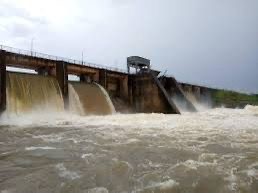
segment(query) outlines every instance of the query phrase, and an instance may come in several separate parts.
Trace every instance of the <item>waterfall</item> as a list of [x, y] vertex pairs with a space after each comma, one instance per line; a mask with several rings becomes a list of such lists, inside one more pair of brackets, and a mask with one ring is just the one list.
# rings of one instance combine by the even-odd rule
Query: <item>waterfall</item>
[[64, 111], [64, 106], [63, 99], [59, 85], [55, 78], [48, 76], [43, 76], [30, 74], [7, 72], [7, 113], [11, 113], [20, 114], [25, 112], [40, 111], [53, 111], [57, 112]]
[[[60, 88], [57, 81], [54, 77], [48, 76], [42, 76], [33, 74], [17, 73], [11, 72], [7, 72], [7, 114], [17, 114], [39, 112], [64, 112], [64, 102]], [[105, 89], [101, 86], [95, 83], [87, 84], [89, 83], [72, 82], [68, 84], [69, 94], [69, 108], [68, 110], [72, 113], [82, 115], [105, 115], [112, 114], [116, 111], [110, 99], [108, 94]]]
[[90, 83], [70, 82], [69, 85], [69, 110], [74, 113], [76, 113], [80, 115], [106, 115], [115, 113], [115, 109], [106, 90], [101, 86], [95, 83]]

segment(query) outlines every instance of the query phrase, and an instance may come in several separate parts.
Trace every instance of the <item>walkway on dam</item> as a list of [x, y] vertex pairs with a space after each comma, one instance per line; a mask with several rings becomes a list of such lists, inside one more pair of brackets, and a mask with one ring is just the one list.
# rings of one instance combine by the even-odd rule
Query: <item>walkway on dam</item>
[[89, 62], [80, 60], [66, 58], [64, 57], [55, 56], [38, 52], [21, 49], [10, 47], [11, 46], [0, 45], [0, 50], [1, 50], [14, 54], [31, 57], [40, 59], [44, 59], [54, 61], [63, 61], [69, 64], [73, 64], [80, 65], [93, 68], [102, 69], [123, 73], [127, 73], [128, 72], [124, 69], [117, 68], [115, 67], [111, 67], [94, 63]]

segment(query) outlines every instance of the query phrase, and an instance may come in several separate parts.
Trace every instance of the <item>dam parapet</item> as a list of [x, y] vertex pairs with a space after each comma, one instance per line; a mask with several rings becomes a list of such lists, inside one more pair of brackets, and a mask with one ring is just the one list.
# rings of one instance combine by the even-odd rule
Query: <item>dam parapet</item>
[[[31, 90], [35, 85], [29, 83], [28, 79], [36, 80], [35, 76], [44, 77], [50, 77], [43, 80], [37, 80], [37, 84], [46, 84], [52, 89], [59, 92], [64, 104], [64, 108], [68, 111], [71, 106], [71, 90], [77, 93], [77, 98], [80, 102], [74, 106], [82, 105], [85, 110], [80, 110], [80, 114], [84, 115], [88, 113], [99, 114], [107, 114], [114, 112], [109, 103], [113, 103], [115, 109], [119, 112], [136, 113], [173, 113], [180, 114], [181, 108], [177, 102], [183, 103], [187, 110], [193, 112], [197, 110], [195, 104], [205, 102], [212, 107], [220, 106], [223, 102], [223, 97], [222, 90], [195, 85], [177, 82], [174, 77], [158, 76], [160, 72], [151, 69], [151, 65], [150, 60], [141, 57], [135, 56], [127, 58], [127, 72], [116, 68], [106, 67], [90, 63], [62, 58], [39, 53], [9, 48], [1, 46], [0, 53], [0, 112], [4, 111], [11, 105], [6, 101], [11, 99], [7, 95], [7, 91], [15, 95], [13, 91], [11, 92], [10, 82], [14, 85], [26, 88], [26, 92], [21, 89], [16, 89], [16, 95], [21, 96], [27, 94], [34, 95]], [[33, 70], [36, 74], [32, 76], [11, 74], [6, 70], [11, 67]], [[80, 101], [81, 100], [101, 100], [106, 105], [105, 112], [90, 106], [90, 102]], [[80, 84], [76, 84], [68, 81], [68, 75], [73, 75], [79, 78]], [[19, 79], [22, 85], [14, 84], [14, 79]], [[241, 106], [251, 101], [247, 96]], [[95, 97], [88, 92], [96, 92], [98, 97]], [[227, 102], [232, 106], [237, 105], [236, 102]], [[88, 111], [85, 108], [93, 109]], [[58, 84], [58, 89], [54, 86]], [[46, 88], [41, 87], [43, 91]], [[135, 72], [130, 69], [134, 68]], [[101, 95], [100, 99], [96, 99]], [[101, 105], [97, 105], [99, 109]]]

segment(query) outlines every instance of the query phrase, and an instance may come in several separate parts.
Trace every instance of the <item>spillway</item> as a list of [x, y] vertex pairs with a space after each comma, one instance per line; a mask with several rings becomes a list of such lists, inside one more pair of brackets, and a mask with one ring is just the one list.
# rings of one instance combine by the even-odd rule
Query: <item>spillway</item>
[[[18, 114], [34, 112], [64, 112], [64, 102], [60, 88], [55, 78], [48, 76], [42, 76], [31, 74], [8, 72], [7, 75], [7, 114]], [[89, 83], [91, 84], [76, 82], [70, 82], [69, 85], [69, 107], [68, 112], [84, 116], [87, 115], [103, 115], [112, 114], [116, 111], [110, 99], [108, 94], [105, 89], [96, 83]]]
[[116, 111], [110, 99], [108, 94], [103, 87], [95, 83], [90, 83], [70, 82], [68, 87], [69, 89], [69, 110], [74, 113], [81, 115], [103, 115], [112, 114]]
[[64, 111], [64, 106], [62, 94], [58, 84], [55, 78], [48, 76], [42, 76], [30, 74], [7, 72], [7, 112], [10, 113], [19, 114], [34, 111], [53, 111], [57, 112]]

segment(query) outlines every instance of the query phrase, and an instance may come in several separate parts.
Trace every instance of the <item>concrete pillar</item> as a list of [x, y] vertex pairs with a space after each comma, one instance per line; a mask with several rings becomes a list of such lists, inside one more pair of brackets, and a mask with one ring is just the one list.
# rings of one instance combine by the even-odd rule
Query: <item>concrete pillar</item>
[[100, 71], [99, 69], [99, 84], [106, 89], [107, 89], [107, 71], [105, 69], [101, 69]]
[[80, 82], [86, 82], [87, 78], [85, 75], [82, 74], [78, 77], [80, 78]]
[[94, 82], [99, 82], [99, 71], [98, 73], [94, 73], [93, 77], [92, 78]]
[[90, 76], [81, 74], [80, 77], [80, 82], [92, 83], [90, 82], [92, 82], [92, 78]]
[[122, 78], [118, 81], [120, 81], [119, 87], [120, 85], [120, 97], [124, 98], [125, 100], [126, 98], [126, 102], [127, 101], [129, 97], [128, 94], [128, 76], [124, 76], [126, 77]]
[[56, 73], [55, 71], [57, 81], [58, 81], [60, 87], [63, 95], [65, 106], [66, 109], [68, 106], [68, 79], [67, 64], [63, 61], [57, 61], [56, 64]]
[[128, 100], [130, 105], [132, 106], [133, 104], [133, 79], [132, 75], [128, 75]]
[[38, 75], [41, 75], [46, 76], [50, 74], [50, 70], [49, 69], [44, 67], [41, 67], [37, 69]]
[[6, 110], [6, 52], [4, 50], [0, 50], [0, 113], [1, 113]]

